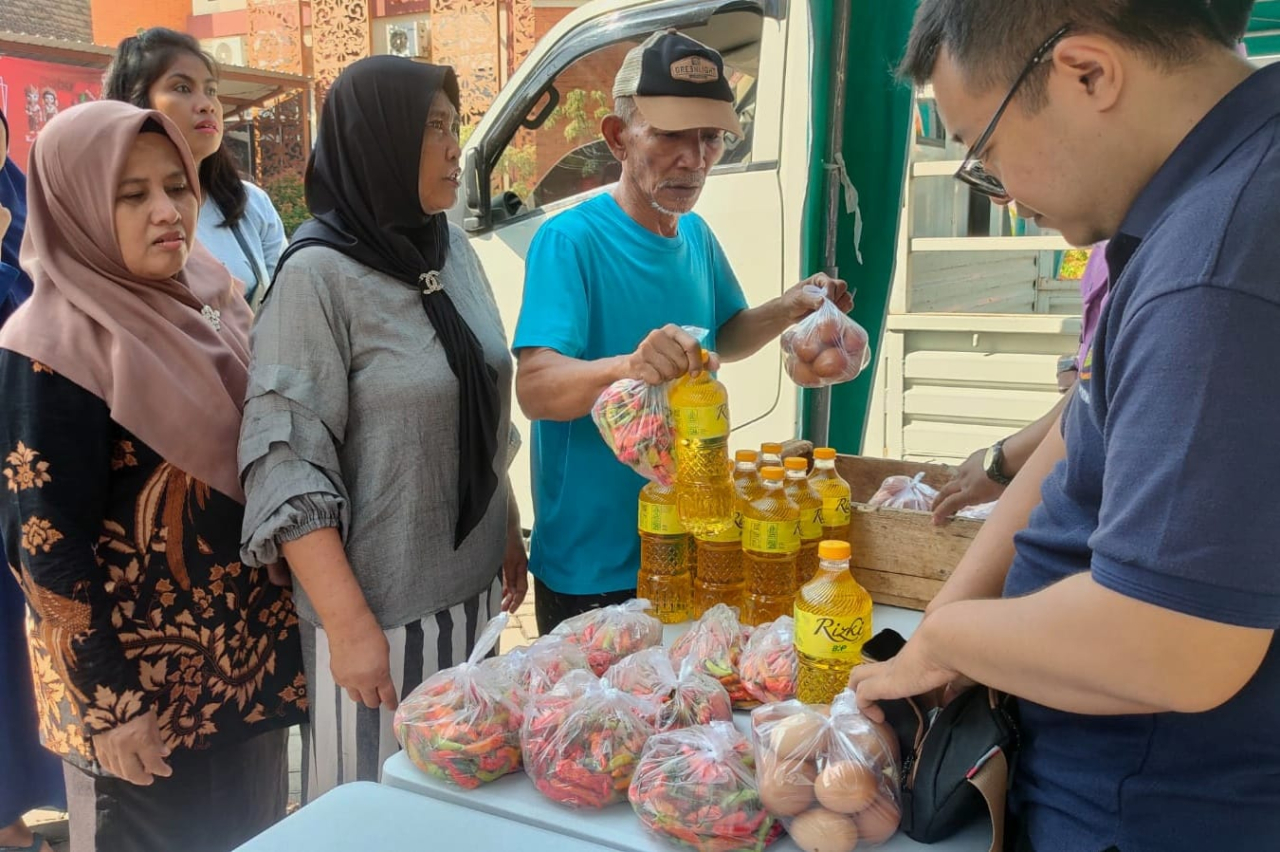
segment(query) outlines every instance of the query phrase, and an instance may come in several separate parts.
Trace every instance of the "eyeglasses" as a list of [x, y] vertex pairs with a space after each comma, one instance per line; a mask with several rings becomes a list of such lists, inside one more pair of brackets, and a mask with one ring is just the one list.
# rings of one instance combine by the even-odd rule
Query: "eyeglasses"
[[437, 144], [443, 143], [447, 140], [456, 143], [460, 141], [461, 129], [460, 121], [456, 119], [450, 123], [440, 119], [431, 119], [427, 122], [426, 133], [428, 140]]
[[1047, 57], [1054, 47], [1070, 30], [1071, 24], [1065, 24], [1056, 31], [1040, 46], [1027, 63], [998, 107], [986, 128], [969, 150], [954, 177], [985, 195], [995, 198], [1006, 198], [1008, 194], [1003, 184], [984, 169], [980, 156], [990, 139], [1002, 116], [1020, 88], [1036, 67]]

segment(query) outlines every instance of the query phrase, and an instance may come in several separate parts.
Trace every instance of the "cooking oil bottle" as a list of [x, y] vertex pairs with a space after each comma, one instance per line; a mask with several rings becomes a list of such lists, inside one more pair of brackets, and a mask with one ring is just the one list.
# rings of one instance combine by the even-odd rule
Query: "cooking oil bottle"
[[818, 448], [813, 451], [814, 468], [809, 478], [823, 499], [823, 509], [822, 522], [824, 539], [848, 541], [851, 521], [851, 492], [849, 484], [837, 472], [835, 468], [836, 451], [831, 448]]
[[783, 463], [782, 457], [783, 447], [781, 443], [769, 442], [765, 442], [761, 446], [758, 463], [757, 467], [761, 469], [766, 466], [777, 466], [781, 467]]
[[696, 552], [694, 578], [694, 595], [693, 616], [699, 619], [707, 609], [720, 602], [743, 610], [744, 581], [741, 554], [741, 536], [744, 506], [757, 496], [762, 489], [756, 468], [757, 452], [749, 449], [736, 451], [732, 482], [735, 493], [732, 527], [717, 535], [696, 537], [695, 542]]
[[705, 368], [710, 354], [702, 349], [704, 369], [695, 377], [685, 376], [676, 381], [669, 394], [675, 436], [676, 490], [679, 516], [686, 531], [696, 536], [714, 536], [723, 532], [733, 524], [733, 491], [727, 445], [730, 426], [726, 388]]
[[740, 533], [736, 526], [731, 526], [716, 535], [695, 537], [696, 559], [696, 570], [694, 575], [693, 618], [699, 618], [715, 604], [722, 603], [737, 608], [741, 613], [744, 602], [744, 577]]
[[745, 584], [745, 600], [742, 615], [743, 624], [758, 625], [792, 612], [795, 592], [796, 560], [801, 546], [800, 527], [800, 510], [787, 496], [784, 486], [785, 473], [782, 467], [769, 466], [762, 469], [763, 493], [745, 507], [742, 543], [742, 555]]
[[801, 526], [801, 547], [797, 559], [796, 586], [797, 590], [815, 576], [818, 569], [818, 545], [823, 538], [822, 515], [823, 499], [808, 478], [808, 462], [802, 457], [790, 457], [785, 460], [786, 479], [785, 488], [788, 497], [799, 507]]
[[849, 571], [851, 551], [849, 542], [824, 540], [819, 545], [819, 567], [817, 575], [798, 591], [794, 603], [795, 643], [799, 664], [796, 698], [807, 704], [829, 704], [836, 695], [847, 687], [850, 671], [860, 662], [862, 646], [872, 634], [872, 600]]
[[637, 597], [649, 600], [655, 617], [664, 623], [678, 623], [688, 620], [692, 609], [692, 581], [689, 569], [692, 553], [691, 542], [679, 520], [674, 488], [650, 481], [641, 491], [639, 497], [638, 528], [641, 544], [640, 565], [637, 583]]
[[733, 518], [736, 527], [740, 533], [743, 527], [744, 507], [761, 494], [763, 489], [757, 466], [759, 457], [755, 450], [747, 450], [738, 450], [735, 454], [735, 464], [732, 478], [735, 494]]

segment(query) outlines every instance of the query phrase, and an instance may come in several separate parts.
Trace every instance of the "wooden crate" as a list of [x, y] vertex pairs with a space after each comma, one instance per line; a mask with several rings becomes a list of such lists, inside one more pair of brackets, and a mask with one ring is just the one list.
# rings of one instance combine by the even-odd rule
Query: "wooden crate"
[[925, 472], [924, 482], [938, 489], [950, 479], [952, 469], [945, 465], [916, 463], [839, 454], [836, 463], [837, 472], [850, 483], [853, 500], [850, 540], [854, 575], [878, 603], [922, 610], [940, 589], [980, 529], [982, 522], [968, 519], [955, 519], [945, 526], [935, 527], [928, 512], [873, 508], [866, 504], [887, 477], [893, 475], [915, 476], [918, 472]]

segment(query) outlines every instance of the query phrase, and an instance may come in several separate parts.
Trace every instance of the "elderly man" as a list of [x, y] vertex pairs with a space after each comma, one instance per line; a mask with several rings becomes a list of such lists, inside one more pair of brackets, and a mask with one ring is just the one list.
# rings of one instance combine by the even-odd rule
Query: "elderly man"
[[931, 82], [946, 125], [971, 149], [956, 176], [995, 198], [1010, 198], [1077, 246], [1106, 239], [1111, 288], [1066, 411], [1010, 486], [910, 641], [892, 662], [859, 666], [850, 680], [872, 716], [874, 703], [970, 679], [1019, 697], [1023, 737], [1010, 805], [1018, 827], [1017, 852], [1250, 852], [1280, 848], [1280, 575], [1280, 488], [1275, 376], [1280, 369], [1280, 244], [1273, 233], [1280, 214], [1280, 65], [1256, 69], [1235, 53], [1230, 32], [1203, 0], [922, 0], [902, 69], [917, 83]]
[[853, 305], [843, 282], [816, 276], [757, 308], [749, 308], [726, 256], [705, 221], [692, 212], [709, 172], [725, 150], [725, 133], [741, 133], [722, 59], [717, 52], [673, 30], [656, 34], [628, 54], [614, 82], [614, 113], [603, 120], [601, 133], [623, 170], [616, 188], [556, 217], [541, 228], [528, 251], [523, 305], [513, 344], [519, 360], [516, 387], [520, 406], [534, 423], [532, 440], [535, 522], [530, 562], [539, 630], [544, 633], [569, 616], [634, 596], [640, 556], [635, 524], [638, 494], [645, 480], [615, 460], [587, 415], [598, 395], [614, 381], [631, 377], [654, 385], [702, 370], [699, 345], [681, 326], [709, 328], [720, 361], [747, 358], [822, 303], [801, 291], [804, 283], [819, 282], [844, 311]]

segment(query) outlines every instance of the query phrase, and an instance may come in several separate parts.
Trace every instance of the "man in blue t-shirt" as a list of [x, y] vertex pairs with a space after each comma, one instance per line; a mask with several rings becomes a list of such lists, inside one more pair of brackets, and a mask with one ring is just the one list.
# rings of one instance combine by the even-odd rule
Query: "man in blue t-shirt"
[[603, 120], [602, 135], [621, 165], [621, 179], [612, 193], [600, 195], [548, 221], [536, 234], [527, 257], [524, 296], [513, 347], [518, 357], [516, 388], [520, 406], [533, 423], [532, 453], [535, 518], [530, 563], [539, 631], [545, 633], [567, 617], [634, 596], [639, 562], [635, 517], [643, 478], [615, 459], [588, 416], [594, 401], [616, 379], [638, 379], [656, 385], [703, 369], [699, 343], [680, 326], [707, 328], [706, 348], [717, 352], [710, 365], [748, 357], [819, 306], [822, 300], [802, 291], [806, 283], [819, 283], [844, 312], [853, 306], [844, 283], [818, 274], [758, 308], [748, 308], [732, 268], [706, 222], [692, 212], [708, 173], [725, 150], [725, 133], [742, 134], [719, 53], [673, 30], [654, 35], [627, 55], [614, 82], [614, 113]]
[[913, 694], [975, 680], [1020, 697], [1022, 738], [1010, 802], [1016, 823], [1010, 850], [1042, 852], [1257, 852], [1280, 849], [1280, 491], [1280, 409], [1274, 391], [1280, 360], [1280, 65], [1257, 70], [1236, 53], [1218, 4], [1201, 0], [923, 0], [902, 68], [915, 82], [931, 81], [947, 127], [972, 147], [957, 176], [976, 190], [1017, 203], [1078, 246], [1109, 237], [1110, 296], [1081, 367], [1075, 398], [1006, 493], [905, 649], [892, 662], [859, 667], [851, 679], [861, 703]]

